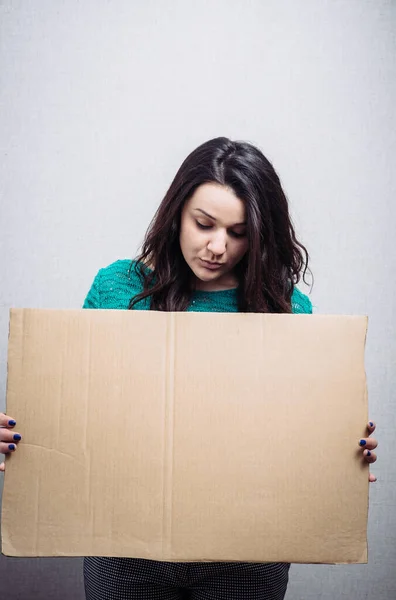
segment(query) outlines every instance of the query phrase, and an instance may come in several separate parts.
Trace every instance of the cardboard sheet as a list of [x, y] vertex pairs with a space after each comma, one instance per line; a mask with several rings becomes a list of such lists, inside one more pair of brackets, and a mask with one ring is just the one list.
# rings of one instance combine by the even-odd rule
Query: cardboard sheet
[[368, 465], [363, 461], [357, 440], [365, 434], [367, 403], [364, 351], [367, 322], [366, 317], [293, 315], [172, 313], [142, 311], [13, 309], [11, 313], [8, 365], [7, 412], [16, 418], [23, 439], [15, 455], [7, 459], [2, 512], [2, 552], [11, 556], [123, 556], [175, 561], [267, 561], [345, 563], [367, 561]]

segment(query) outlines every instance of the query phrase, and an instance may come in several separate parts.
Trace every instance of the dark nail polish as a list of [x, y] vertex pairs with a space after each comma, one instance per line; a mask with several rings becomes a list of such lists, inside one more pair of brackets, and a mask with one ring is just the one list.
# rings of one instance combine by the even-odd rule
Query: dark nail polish
[[371, 453], [368, 449], [367, 454], [367, 456], [371, 456]]
[[9, 445], [8, 447], [10, 451], [14, 451], [16, 447], [14, 444], [9, 444]]
[[359, 443], [361, 445], [359, 446], [364, 446], [366, 445], [366, 441], [363, 439], [361, 439]]
[[21, 439], [21, 435], [19, 434], [15, 434], [13, 437], [14, 440], [16, 441], [20, 441]]
[[16, 421], [14, 420], [10, 420], [8, 423], [8, 424], [10, 427], [14, 427], [16, 425]]
[[369, 426], [372, 427], [374, 426], [374, 423], [373, 422], [369, 422]]

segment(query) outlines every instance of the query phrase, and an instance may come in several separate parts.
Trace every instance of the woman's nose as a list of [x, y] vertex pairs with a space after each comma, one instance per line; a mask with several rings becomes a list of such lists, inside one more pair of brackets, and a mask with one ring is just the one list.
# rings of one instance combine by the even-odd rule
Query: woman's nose
[[221, 234], [217, 234], [212, 237], [209, 242], [207, 247], [209, 251], [216, 255], [223, 255], [226, 250], [226, 236], [225, 236]]

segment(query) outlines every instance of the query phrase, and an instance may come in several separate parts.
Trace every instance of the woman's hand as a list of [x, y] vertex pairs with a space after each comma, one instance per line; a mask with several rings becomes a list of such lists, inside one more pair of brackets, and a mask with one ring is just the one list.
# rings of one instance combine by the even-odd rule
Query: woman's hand
[[[371, 437], [360, 439], [359, 444], [363, 451], [363, 455], [365, 460], [369, 463], [374, 463], [377, 459], [377, 454], [371, 450], [377, 448], [378, 444], [377, 440]], [[375, 431], [376, 427], [374, 422], [370, 421], [367, 426], [369, 434], [369, 437]], [[374, 474], [370, 473], [369, 478], [370, 483], [375, 482], [377, 479]]]
[[[17, 448], [17, 444], [21, 439], [21, 435], [13, 430], [16, 424], [15, 420], [11, 417], [4, 414], [5, 413], [0, 413], [0, 454], [8, 454], [14, 452]], [[0, 471], [5, 471], [5, 464], [4, 462], [0, 464]]]

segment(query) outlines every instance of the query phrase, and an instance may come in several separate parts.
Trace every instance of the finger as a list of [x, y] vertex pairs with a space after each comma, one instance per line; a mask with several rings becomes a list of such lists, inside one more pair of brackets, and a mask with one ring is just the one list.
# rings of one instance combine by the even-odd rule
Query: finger
[[372, 483], [376, 482], [377, 480], [376, 476], [374, 474], [370, 473], [369, 476], [369, 482]]
[[367, 427], [370, 435], [375, 431], [376, 427], [376, 426], [375, 422], [371, 421], [370, 420]]
[[10, 416], [3, 414], [5, 413], [0, 413], [0, 427], [12, 428], [15, 427], [16, 423], [15, 419], [14, 419]]
[[9, 444], [10, 443], [19, 443], [20, 440], [21, 442], [22, 436], [17, 432], [13, 432], [15, 431], [5, 428], [0, 428], [0, 444], [3, 443]]
[[4, 443], [0, 443], [0, 454], [7, 454], [15, 452], [15, 451], [17, 448], [16, 443], [8, 443], [10, 444]]
[[359, 440], [359, 444], [362, 448], [366, 449], [366, 448], [370, 450], [375, 449], [378, 445], [378, 443], [376, 439], [370, 437], [368, 438], [363, 438]]
[[377, 460], [377, 456], [376, 453], [366, 449], [365, 451], [364, 449], [363, 455], [365, 459], [368, 463], [373, 463]]
[[5, 463], [3, 462], [1, 463], [0, 464], [0, 472], [4, 472], [5, 470]]

